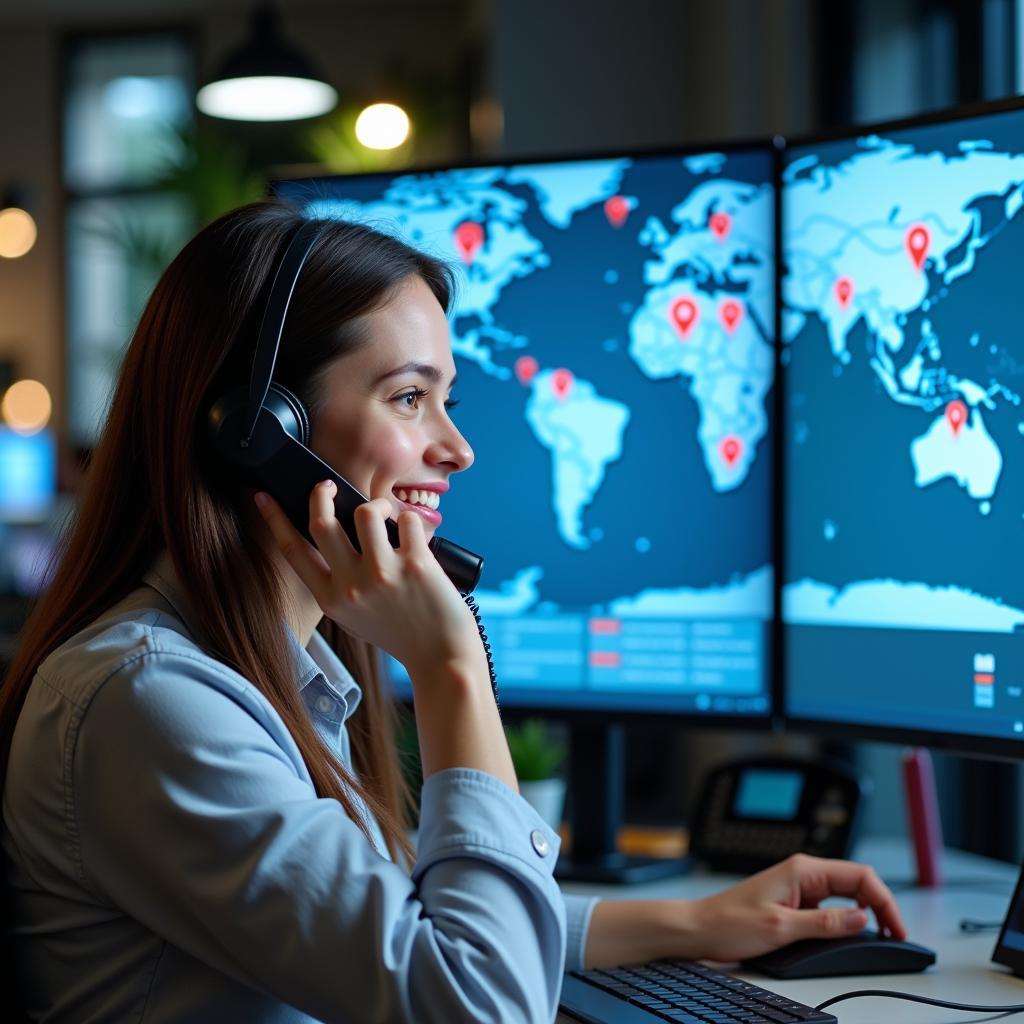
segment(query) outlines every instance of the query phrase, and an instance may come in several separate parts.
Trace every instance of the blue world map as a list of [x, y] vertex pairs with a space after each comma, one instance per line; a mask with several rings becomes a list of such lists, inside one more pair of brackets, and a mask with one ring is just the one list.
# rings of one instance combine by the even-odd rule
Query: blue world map
[[787, 623], [1008, 633], [1024, 628], [1024, 581], [1018, 569], [1024, 538], [1024, 350], [1021, 346], [1017, 295], [1024, 244], [1024, 158], [1019, 117], [990, 117], [911, 129], [791, 149], [783, 178], [783, 361], [786, 371], [787, 556], [782, 606]]
[[361, 221], [396, 235], [458, 268], [458, 292], [450, 323], [458, 373], [456, 422], [476, 450], [475, 466], [454, 480], [441, 533], [485, 555], [484, 575], [476, 594], [487, 615], [577, 610], [618, 616], [733, 617], [767, 620], [772, 614], [770, 414], [774, 365], [774, 200], [771, 153], [763, 150], [480, 168], [424, 174], [328, 179], [282, 186], [281, 192], [302, 202], [308, 215]]

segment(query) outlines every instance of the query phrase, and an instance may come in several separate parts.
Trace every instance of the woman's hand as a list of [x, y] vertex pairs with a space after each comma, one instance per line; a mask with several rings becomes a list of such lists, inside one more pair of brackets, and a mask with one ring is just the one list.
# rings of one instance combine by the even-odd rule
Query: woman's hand
[[400, 547], [392, 548], [384, 524], [392, 509], [386, 498], [362, 503], [353, 514], [361, 551], [357, 551], [334, 513], [336, 486], [328, 480], [313, 488], [309, 503], [309, 531], [317, 546], [310, 545], [269, 495], [257, 494], [257, 503], [280, 551], [326, 615], [351, 634], [373, 644], [400, 660], [414, 678], [456, 663], [474, 673], [481, 666], [486, 679], [486, 661], [473, 615], [428, 548], [422, 522], [414, 512], [404, 511], [397, 519]]
[[[868, 925], [867, 908], [873, 911], [880, 932], [903, 940], [907, 934], [893, 895], [871, 867], [849, 861], [826, 859], [797, 854], [719, 893], [697, 902], [695, 910], [701, 936], [698, 956], [728, 962], [749, 958], [804, 938], [835, 938], [859, 933]], [[854, 900], [858, 906], [819, 907], [821, 901], [836, 895]]]
[[[585, 959], [586, 967], [606, 968], [661, 958], [704, 959], [733, 962], [763, 953], [800, 939], [858, 934], [868, 923], [867, 907], [873, 911], [881, 932], [902, 940], [907, 935], [892, 893], [869, 866], [846, 861], [824, 859], [798, 854], [714, 895], [700, 900], [602, 901], [595, 906], [587, 936]], [[818, 907], [821, 901], [837, 895], [855, 900], [857, 906]]]

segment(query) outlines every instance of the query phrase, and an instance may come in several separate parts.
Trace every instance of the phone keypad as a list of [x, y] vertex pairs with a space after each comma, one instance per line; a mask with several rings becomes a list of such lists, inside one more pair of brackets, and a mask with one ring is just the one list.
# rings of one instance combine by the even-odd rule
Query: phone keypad
[[808, 829], [799, 825], [787, 825], [767, 826], [760, 823], [756, 825], [734, 824], [724, 824], [714, 828], [708, 837], [709, 846], [730, 854], [742, 854], [755, 853], [769, 857], [781, 858], [804, 848], [808, 838]]

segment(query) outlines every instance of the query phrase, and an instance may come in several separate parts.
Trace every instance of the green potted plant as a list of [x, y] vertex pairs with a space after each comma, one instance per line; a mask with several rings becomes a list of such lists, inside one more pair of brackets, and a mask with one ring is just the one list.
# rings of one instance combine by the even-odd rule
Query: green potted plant
[[521, 794], [553, 829], [558, 829], [562, 819], [566, 789], [565, 780], [558, 774], [564, 761], [565, 751], [564, 741], [542, 719], [528, 719], [517, 725], [505, 725], [505, 731]]

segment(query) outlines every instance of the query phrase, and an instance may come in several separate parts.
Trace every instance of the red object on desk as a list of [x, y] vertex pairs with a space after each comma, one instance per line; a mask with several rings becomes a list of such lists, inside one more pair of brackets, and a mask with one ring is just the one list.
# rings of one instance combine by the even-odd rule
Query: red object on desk
[[929, 752], [922, 748], [908, 748], [902, 758], [906, 799], [910, 830], [915, 853], [918, 887], [935, 888], [942, 885], [942, 874], [940, 860], [943, 843], [940, 816], [936, 793], [933, 767]]

